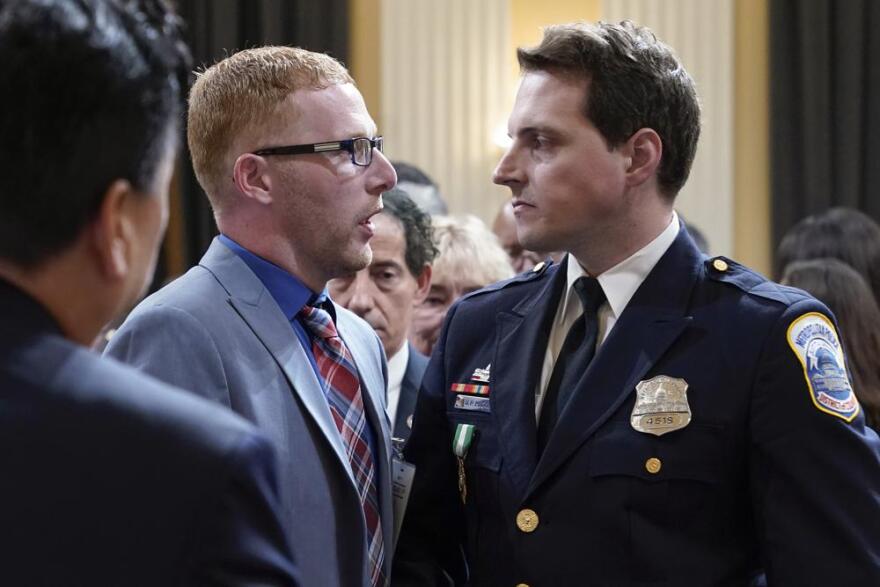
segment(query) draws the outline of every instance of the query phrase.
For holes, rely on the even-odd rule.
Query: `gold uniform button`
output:
[[[528,584],[522,583],[518,583],[516,587],[531,587]]]
[[[715,270],[720,272],[724,272],[729,269],[729,265],[722,259],[715,259],[712,264]]]
[[[662,467],[662,463],[660,459],[653,457],[646,460],[645,467],[648,472],[652,474],[658,474]]]
[[[537,273],[541,271],[544,267],[545,266],[545,262],[541,261],[533,267],[533,272]]]
[[[536,530],[539,524],[539,518],[536,512],[530,509],[523,509],[517,514],[516,521],[518,529],[525,533],[530,533]]]

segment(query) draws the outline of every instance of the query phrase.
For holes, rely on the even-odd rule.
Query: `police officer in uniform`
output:
[[[517,52],[523,74],[508,128],[513,142],[495,169],[495,182],[510,187],[520,241],[529,249],[570,251],[560,265],[536,265],[534,271],[475,292],[452,308],[426,371],[405,456],[418,468],[395,562],[394,585],[666,585],[880,585],[880,441],[867,427],[851,388],[834,318],[825,306],[801,291],[777,285],[729,259],[703,256],[672,209],[675,197],[687,179],[699,133],[699,108],[693,82],[669,48],[632,23],[549,26],[539,46]]]

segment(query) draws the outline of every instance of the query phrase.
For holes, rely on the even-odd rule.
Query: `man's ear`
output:
[[[133,248],[135,247],[135,220],[131,216],[133,209],[127,205],[130,198],[139,197],[127,180],[117,179],[108,188],[101,203],[97,215],[89,229],[93,248],[99,263],[99,269],[109,279],[115,281],[122,279],[127,275],[131,262]]]
[[[413,304],[416,306],[422,303],[426,298],[430,290],[432,272],[432,268],[430,264],[425,264],[421,272],[417,277],[417,288]]]
[[[241,194],[262,204],[269,204],[273,201],[271,195],[272,179],[268,172],[268,166],[265,158],[249,153],[243,153],[237,158],[233,167],[233,181]]]
[[[642,128],[635,132],[626,142],[623,147],[629,160],[626,172],[627,183],[630,187],[640,185],[654,176],[660,163],[662,152],[662,141],[657,132],[649,128]]]

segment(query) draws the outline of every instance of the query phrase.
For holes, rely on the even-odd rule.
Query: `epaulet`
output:
[[[469,293],[462,297],[462,299],[485,294],[507,288],[534,281],[544,276],[551,267],[555,266],[552,260],[548,259],[537,264],[530,270],[523,272],[505,280],[500,281]]]
[[[716,281],[732,284],[748,294],[778,302],[785,305],[790,305],[809,296],[795,288],[780,285],[769,280],[760,274],[724,256],[717,256],[705,259],[704,264],[708,277]]]

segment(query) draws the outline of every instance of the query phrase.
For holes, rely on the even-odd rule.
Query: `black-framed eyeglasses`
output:
[[[252,153],[259,156],[308,154],[345,150],[349,152],[353,164],[366,167],[372,163],[373,149],[383,150],[384,140],[382,136],[372,138],[360,137],[339,141],[326,142],[298,145],[273,147],[258,150]]]

